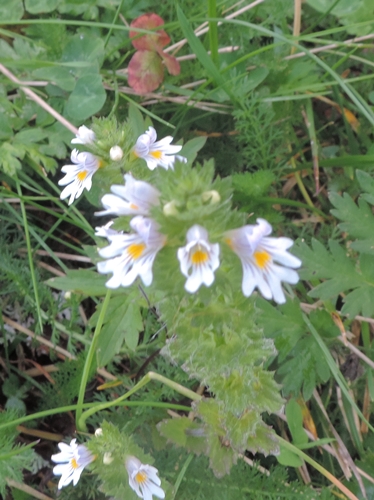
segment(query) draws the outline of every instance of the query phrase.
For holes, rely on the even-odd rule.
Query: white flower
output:
[[[90,129],[84,125],[80,127],[79,127],[77,135],[76,133],[76,138],[72,139],[71,143],[76,144],[91,144],[95,141],[96,137],[94,132]]]
[[[173,168],[175,160],[186,162],[186,158],[176,154],[183,148],[179,145],[170,145],[174,137],[168,136],[157,142],[156,143],[157,135],[156,131],[153,127],[149,127],[147,131],[138,138],[133,151],[136,156],[145,160],[149,169],[154,170],[159,165],[166,169]]]
[[[151,206],[157,204],[160,194],[158,190],[148,183],[144,181],[135,180],[131,174],[126,174],[124,177],[126,184],[124,185],[111,185],[111,191],[115,194],[105,194],[102,199],[102,204],[106,210],[94,213],[99,216],[111,214],[120,215],[147,215]]]
[[[158,471],[155,467],[142,464],[135,456],[129,456],[126,460],[125,464],[129,477],[129,485],[134,490],[138,497],[147,500],[153,500],[153,495],[163,500],[165,497],[165,493],[161,487],[161,481],[157,475]]]
[[[59,464],[53,468],[53,473],[56,475],[61,475],[58,486],[58,490],[74,481],[73,482],[74,487],[79,480],[82,472],[85,467],[92,462],[95,458],[85,446],[76,444],[76,439],[73,439],[70,443],[70,445],[60,442],[58,446],[61,451],[60,453],[52,455],[51,460]]]
[[[92,154],[87,152],[80,152],[76,149],[74,149],[71,154],[71,160],[73,164],[62,167],[62,172],[66,174],[58,183],[59,185],[66,186],[61,193],[60,198],[64,199],[70,196],[69,205],[82,194],[84,189],[90,190],[92,185],[92,177],[99,168],[100,166],[100,162],[98,158]]]
[[[111,148],[109,154],[112,161],[120,161],[123,157],[123,151],[120,146],[116,145]]]
[[[272,237],[267,237],[272,231],[271,225],[263,219],[257,219],[257,225],[248,225],[241,228],[229,231],[225,233],[225,240],[234,252],[238,255],[242,262],[243,272],[242,291],[245,296],[250,296],[255,288],[257,287],[265,299],[271,299],[280,304],[284,303],[286,300],[281,284],[282,281],[290,284],[296,284],[299,279],[297,272],[292,269],[300,267],[301,262],[298,258],[287,252],[287,249],[293,245],[293,241],[285,237],[276,238]]]
[[[131,220],[130,225],[135,232],[131,234],[113,233],[114,230],[108,229],[106,237],[110,241],[110,245],[99,250],[99,256],[109,259],[98,263],[98,271],[103,274],[112,273],[114,274],[105,285],[109,288],[117,288],[120,286],[130,286],[139,275],[145,286],[149,286],[153,280],[152,265],[157,253],[164,245],[166,241],[166,237],[158,232],[158,224],[151,219],[140,216],[136,216]]]
[[[185,288],[188,292],[193,293],[204,283],[208,287],[214,282],[214,272],[219,266],[219,244],[210,244],[208,240],[208,233],[204,228],[198,225],[194,225],[187,231],[187,246],[179,248],[177,253],[180,264],[181,272],[188,278],[185,284]],[[189,269],[192,267],[191,273],[189,275]]]

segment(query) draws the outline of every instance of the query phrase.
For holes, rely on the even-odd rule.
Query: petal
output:
[[[62,463],[53,467],[53,474],[56,475],[61,475],[65,473],[70,467],[70,463],[66,463],[62,464]]]
[[[157,134],[155,129],[154,129],[151,125],[145,133],[149,138],[150,139],[150,143],[154,143],[155,142],[157,138]]]
[[[205,240],[206,243],[208,240],[208,233],[206,229],[201,226],[196,224],[196,225],[192,226],[187,232],[186,239],[187,237],[187,242],[192,242],[192,241],[196,243],[200,240]]]
[[[148,484],[147,482],[147,485],[149,488],[151,495],[154,495],[158,498],[163,499],[165,498],[165,493],[163,489],[159,486],[151,482]],[[151,500],[152,500],[152,496],[151,496]]]
[[[185,284],[185,289],[190,293],[195,293],[204,281],[202,274],[202,271],[200,266],[193,266],[192,268],[192,272],[189,276]]]
[[[299,280],[299,276],[297,272],[295,270],[273,264],[272,269],[274,273],[278,276],[279,280],[290,284],[297,284]]]

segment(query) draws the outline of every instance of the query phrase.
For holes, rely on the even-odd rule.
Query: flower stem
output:
[[[175,382],[161,375],[154,372],[148,372],[132,389],[115,400],[96,405],[94,408],[91,408],[80,415],[79,422],[77,419],[77,427],[80,429],[86,429],[86,420],[92,415],[98,412],[117,405],[128,398],[133,394],[146,385],[152,380],[158,381],[166,385],[181,394],[195,401],[199,401],[203,398],[198,394]]]
[[[98,340],[102,327],[107,309],[109,304],[111,294],[111,290],[108,290],[101,308],[99,316],[94,333],[94,334],[87,356],[84,367],[79,391],[76,414],[76,425],[79,430],[86,430],[86,426],[80,427],[80,419],[83,411],[82,404],[83,406],[85,392],[92,364],[95,354]]]

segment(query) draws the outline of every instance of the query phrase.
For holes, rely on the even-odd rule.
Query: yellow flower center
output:
[[[253,255],[253,256],[258,267],[261,269],[265,268],[271,259],[271,257],[269,253],[263,250],[259,251],[255,251]]]
[[[73,469],[77,469],[79,466],[79,465],[76,460],[75,458],[72,458],[70,462],[71,465]]]
[[[147,246],[143,243],[134,243],[129,246],[127,252],[128,250],[128,253],[133,260],[135,260],[139,259],[142,255],[146,247]]]
[[[191,260],[194,265],[197,265],[202,264],[207,261],[209,257],[207,252],[203,250],[199,249],[198,248],[191,256]]]
[[[136,482],[141,484],[145,482],[147,478],[146,472],[140,471],[135,475],[135,480]]]
[[[162,155],[162,152],[157,150],[155,151],[150,152],[151,157],[152,156],[156,159],[160,159]]]
[[[130,203],[130,208],[134,210],[138,210],[139,208],[136,204],[132,203]]]
[[[88,174],[88,171],[86,170],[82,170],[84,171],[79,172],[77,175],[78,180],[82,182],[83,181],[84,181]]]
[[[224,240],[227,245],[232,249],[233,249],[233,247],[232,240],[229,238],[225,238]]]

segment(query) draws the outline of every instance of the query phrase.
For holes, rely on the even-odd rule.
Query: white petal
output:
[[[154,129],[151,125],[145,133],[149,138],[151,144],[155,142],[157,138],[157,134],[155,129]]]
[[[152,500],[152,495],[156,495],[155,496],[160,499],[164,499],[165,497],[165,493],[163,489],[159,486],[151,482],[148,484],[147,485],[151,494],[150,500]]]
[[[208,239],[208,233],[206,229],[201,226],[196,224],[197,225],[192,226],[187,232],[186,237],[188,243],[192,242],[196,243],[200,240],[205,240],[207,243]]]

